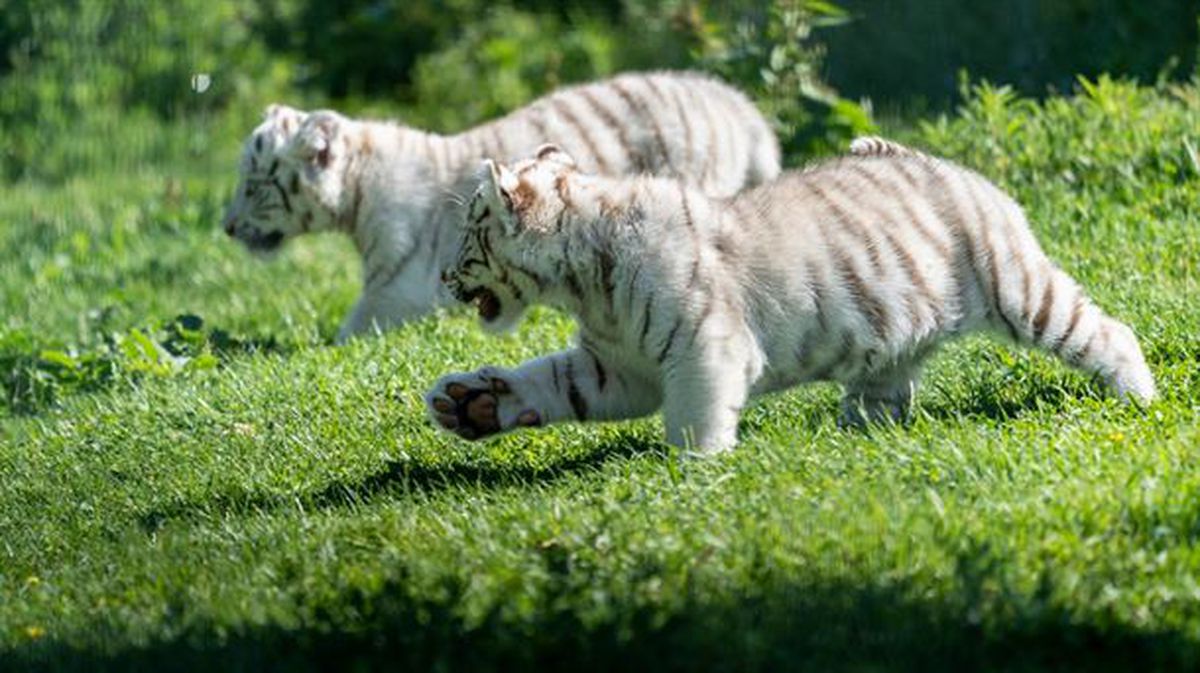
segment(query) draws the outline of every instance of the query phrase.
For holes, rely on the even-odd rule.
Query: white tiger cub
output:
[[[462,222],[461,206],[477,183],[475,173],[482,157],[522,158],[550,140],[568,149],[588,171],[608,175],[651,173],[678,177],[708,194],[722,198],[775,177],[780,171],[780,149],[769,125],[746,96],[717,80],[693,73],[626,74],[605,81],[563,89],[499,120],[453,136],[442,136],[395,124],[353,120],[330,111],[305,112],[282,106],[268,107],[266,119],[247,139],[240,166],[240,182],[224,223],[225,231],[256,252],[274,251],[289,238],[311,231],[336,229],[352,236],[363,260],[363,293],[341,327],[337,341],[371,330],[387,328],[424,314],[450,299],[439,289],[438,272],[452,261]]]
[[[738,417],[748,397],[811,380],[833,380],[845,385],[842,422],[853,424],[905,416],[924,359],[949,337],[980,330],[995,330],[1048,351],[1080,369],[1101,375],[1121,398],[1144,403],[1155,397],[1155,385],[1132,330],[1095,307],[1078,285],[1043,254],[1018,204],[977,173],[919,152],[869,153],[826,162],[723,201],[708,198],[678,181],[660,178],[611,179],[584,174],[567,154],[551,145],[510,169],[490,162],[470,206],[461,252],[444,277],[455,297],[475,303],[484,323],[512,324],[529,303],[544,303],[574,314],[580,324],[579,347],[532,360],[512,370],[493,367],[442,377],[426,398],[435,423],[467,439],[566,420],[619,419],[646,415],[662,406],[668,442],[702,451],[722,451],[735,445]]]

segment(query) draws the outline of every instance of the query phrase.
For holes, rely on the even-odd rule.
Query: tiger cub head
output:
[[[461,302],[474,304],[485,329],[503,331],[515,326],[528,306],[541,297],[544,290],[555,283],[562,267],[556,260],[560,248],[552,243],[562,229],[564,217],[569,210],[569,182],[577,167],[573,158],[554,145],[542,145],[533,158],[516,163],[510,168],[490,160],[483,161],[479,185],[467,206],[463,237],[455,263],[443,272],[442,279],[449,291]]]
[[[349,120],[331,111],[306,112],[282,105],[271,105],[266,109],[264,121],[254,130],[245,143],[239,166],[239,181],[232,201],[228,207],[223,226],[228,235],[240,241],[252,252],[266,254],[277,251],[285,241],[301,233],[330,228],[336,224],[342,193],[342,167],[346,159],[345,152],[337,152],[346,144],[335,142],[344,131]]]

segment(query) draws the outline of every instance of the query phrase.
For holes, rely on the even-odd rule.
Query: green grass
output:
[[[271,264],[259,264],[222,237],[215,225],[233,174],[203,167],[153,166],[140,175],[85,175],[62,185],[9,185],[0,196],[0,360],[5,394],[0,413],[0,667],[81,669],[398,667],[482,669],[514,664],[531,667],[859,670],[1183,668],[1200,664],[1200,475],[1196,468],[1200,361],[1197,211],[1200,171],[1191,147],[1200,116],[1196,88],[1157,92],[1107,84],[1077,98],[1033,106],[988,89],[957,117],[896,132],[978,168],[1016,191],[1051,254],[1110,311],[1135,326],[1164,397],[1143,411],[1105,400],[1100,386],[1044,356],[982,339],[960,342],[934,359],[912,424],[855,432],[835,429],[836,389],[815,385],[757,401],[744,414],[739,448],[726,458],[680,464],[660,443],[660,420],[596,426],[568,425],[474,446],[434,432],[425,419],[420,396],[442,372],[490,363],[509,364],[567,343],[572,324],[560,315],[540,310],[512,338],[489,338],[460,312],[437,316],[377,339],[335,348],[327,344],[356,292],[357,267],[348,242],[329,236],[300,242]],[[216,152],[232,166],[232,147]]]

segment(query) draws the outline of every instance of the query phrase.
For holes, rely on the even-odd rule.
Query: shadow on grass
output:
[[[966,398],[955,403],[925,403],[920,406],[921,411],[933,418],[943,420],[958,418],[978,418],[999,421],[1011,420],[1041,409],[1064,405],[1070,398],[1063,390],[1047,386],[1040,386],[1017,395],[996,389],[972,391]]]
[[[320,509],[346,506],[366,501],[384,493],[418,491],[438,491],[458,487],[469,487],[491,489],[553,480],[565,475],[592,469],[612,460],[656,452],[660,448],[657,444],[635,436],[626,436],[604,445],[585,455],[561,461],[544,467],[524,466],[503,466],[469,463],[433,466],[407,461],[389,461],[379,470],[354,482],[335,482],[318,491],[305,494],[266,494],[247,492],[213,496],[199,501],[176,503],[140,514],[137,523],[148,533],[156,531],[169,522],[215,512],[227,514],[251,514],[298,507]]]
[[[438,603],[411,597],[404,584],[396,581],[368,594],[359,592],[320,598],[303,628],[251,627],[228,629],[224,638],[213,624],[191,625],[175,640],[103,653],[45,640],[0,654],[0,660],[20,669],[154,671],[168,670],[287,671],[346,670],[557,670],[856,671],[1075,670],[1104,671],[1191,670],[1199,663],[1197,643],[1175,632],[1139,632],[1125,627],[1084,624],[1067,612],[1048,609],[1009,621],[979,620],[971,608],[910,598],[920,593],[906,586],[867,589],[838,583],[756,588],[756,596],[722,600],[683,596],[674,608],[629,608],[618,605],[602,617],[584,619],[565,605],[581,603],[554,591],[538,598],[532,616],[508,617],[498,608],[469,626],[458,614],[468,587],[448,582]]]

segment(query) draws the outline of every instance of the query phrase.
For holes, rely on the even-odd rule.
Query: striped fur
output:
[[[1054,354],[1075,367],[1101,375],[1120,397],[1146,403],[1154,397],[1154,384],[1132,330],[1095,307],[1079,286],[1044,255],[1017,204],[979,174],[925,154],[881,153],[847,157],[789,174],[728,201],[713,200],[675,180],[658,178],[610,179],[585,174],[562,151],[548,147],[510,169],[491,164],[471,205],[466,236],[456,263],[445,274],[447,285],[460,300],[475,302],[484,321],[511,325],[528,303],[545,303],[575,314],[581,326],[579,346],[508,370],[493,368],[442,378],[427,398],[436,423],[469,438],[568,419],[613,419],[645,415],[662,406],[669,442],[711,452],[733,446],[739,413],[750,396],[816,379],[844,384],[843,421],[852,424],[905,416],[924,359],[949,337],[982,330],[995,331]]]
[[[876,136],[859,136],[852,141],[848,149],[851,155],[864,157],[869,156],[927,156],[917,150],[908,147],[899,143]]]
[[[779,171],[779,149],[771,129],[748,98],[716,80],[692,73],[627,74],[606,81],[563,89],[501,119],[457,135],[442,136],[394,124],[353,120],[327,110],[307,113],[281,106],[269,107],[266,120],[247,140],[240,167],[241,179],[225,222],[226,231],[256,252],[273,252],[289,238],[311,231],[337,229],[352,235],[363,259],[363,293],[339,332],[339,340],[377,328],[385,328],[422,315],[445,301],[436,273],[451,261],[460,235],[461,206],[477,183],[475,173],[482,157],[521,158],[549,140],[569,149],[587,171],[611,176],[647,173],[676,177],[712,196],[726,197],[775,177]]]

